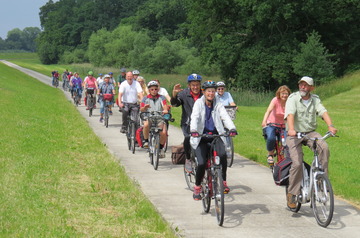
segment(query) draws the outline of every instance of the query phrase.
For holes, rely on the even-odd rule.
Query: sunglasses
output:
[[[155,88],[153,88],[148,90],[152,91],[157,91],[159,89]]]

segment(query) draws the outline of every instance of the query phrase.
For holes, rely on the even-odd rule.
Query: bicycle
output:
[[[215,207],[218,225],[221,226],[223,225],[225,204],[224,203],[224,189],[222,173],[222,166],[220,163],[220,158],[217,154],[217,151],[215,150],[215,146],[218,140],[221,140],[221,136],[229,137],[229,134],[211,135],[207,134],[203,134],[198,137],[215,138],[211,143],[210,149],[210,153],[208,153],[207,162],[203,179],[201,183],[202,190],[201,193],[202,200],[204,212],[208,213],[210,210],[211,199],[215,199]]]
[[[109,104],[112,100],[113,96],[113,94],[102,94],[103,98],[104,103],[105,101],[104,117],[104,126],[105,124],[106,128],[108,128],[109,116]]]
[[[62,86],[64,91],[68,91],[69,87],[69,83],[67,79],[63,79],[63,85]]]
[[[74,87],[73,90],[73,97],[74,103],[77,107],[79,104],[79,97],[80,99],[79,94],[79,87]]]
[[[231,137],[227,137],[227,149],[226,147],[228,157],[227,158],[227,166],[230,167],[232,166],[234,158],[234,149],[233,138]],[[235,120],[236,118],[236,106],[225,106],[225,108],[229,115],[232,120]]]
[[[183,168],[185,179],[188,187],[191,191],[195,191],[194,190],[196,179],[196,171],[197,165],[194,150],[192,149],[191,148],[190,157],[192,168],[192,172],[188,173],[185,168],[185,163],[184,166],[184,170]]]
[[[92,88],[87,88],[87,105],[89,109],[89,117],[93,116],[92,115],[92,112],[94,108],[94,105],[96,105],[96,101],[94,100],[96,100],[94,96],[94,90],[96,89]]]
[[[55,77],[54,81],[54,85],[57,89],[59,85],[59,78],[57,77]]]
[[[134,155],[135,151],[136,135],[136,128],[137,130],[136,124],[138,120],[135,117],[135,111],[133,110],[132,109],[127,118],[128,122],[127,132],[126,133],[128,144],[128,148]],[[139,109],[139,106],[138,107]]]
[[[164,121],[164,116],[162,115],[163,111],[153,111],[149,112],[142,112],[140,117],[143,121],[145,113],[148,114],[148,120],[150,124],[149,133],[149,152],[150,162],[153,166],[155,170],[157,170],[159,161],[160,147],[160,133],[163,129],[158,127],[158,124],[162,121]]]
[[[275,145],[275,152],[273,156],[274,160],[276,157],[277,159],[276,163],[282,161],[285,157],[286,159],[287,151],[286,143],[285,141],[283,123],[270,123],[266,125],[269,126],[274,126],[275,128],[275,136],[276,140]],[[273,172],[275,161],[274,162],[272,165],[269,165],[271,171]],[[263,128],[263,129],[264,130],[266,127]]]
[[[304,138],[313,141],[314,158],[309,172],[303,162],[303,176],[300,195],[297,196],[295,200],[296,204],[296,208],[290,210],[297,213],[300,209],[302,204],[308,203],[311,199],[311,204],[316,220],[319,225],[323,227],[327,227],[330,223],[332,219],[334,207],[334,203],[333,190],[329,179],[325,173],[322,169],[318,159],[318,155],[316,151],[317,143],[315,143],[319,140],[324,140],[331,136],[332,137],[339,137],[328,131],[323,137],[319,138],[309,138],[306,134],[298,133],[297,135],[299,139]],[[286,186],[286,195],[288,191],[288,186]]]

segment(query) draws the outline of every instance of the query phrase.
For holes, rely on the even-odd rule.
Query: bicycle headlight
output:
[[[220,157],[219,156],[215,156],[215,163],[216,165],[220,165]]]

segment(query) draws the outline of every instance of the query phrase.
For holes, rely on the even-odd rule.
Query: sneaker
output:
[[[165,153],[163,149],[160,149],[159,158],[165,158]]]
[[[99,122],[102,123],[103,122],[103,118],[100,118]]]
[[[86,110],[89,110],[89,107],[87,107]]]
[[[96,109],[96,105],[94,105],[93,108]]]
[[[149,142],[147,141],[146,140],[143,144],[143,148],[148,148],[149,146]]]
[[[192,173],[192,161],[188,159],[186,159],[185,164],[185,171],[188,173]]]
[[[122,134],[126,133],[126,131],[123,127],[120,131],[120,133],[124,133]]]
[[[194,189],[193,196],[194,200],[198,201],[201,200],[201,193],[200,195],[202,187],[199,185],[200,186],[195,186]]]
[[[113,112],[111,111],[109,111],[109,115],[113,115]]]
[[[227,186],[227,182],[225,181],[223,181],[224,191],[225,195],[226,194],[230,192],[230,188]]]
[[[287,206],[291,209],[295,209],[297,205],[296,206],[295,199],[296,196],[289,193],[287,193]]]

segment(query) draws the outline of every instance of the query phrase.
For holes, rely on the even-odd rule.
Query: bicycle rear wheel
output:
[[[327,227],[330,223],[333,217],[334,203],[333,190],[330,181],[326,175],[327,174],[318,174],[317,177],[317,192],[318,196],[316,196],[315,185],[313,188],[311,199],[313,210],[316,220],[319,225],[323,227]]]
[[[234,157],[234,151],[233,138],[231,137],[229,137],[229,149],[230,149],[229,153],[230,157],[227,157],[227,166],[230,167],[232,166]]]
[[[192,172],[190,173],[186,172],[185,167],[185,163],[184,166],[184,174],[187,185],[190,190],[193,191],[195,186],[196,176],[196,163],[193,152],[192,154],[191,152],[190,155],[192,163]]]
[[[215,199],[215,207],[218,224],[220,226],[224,225],[223,224],[224,218],[224,187],[223,182],[222,173],[221,169],[217,169],[216,172],[214,180],[213,188],[213,192]]]
[[[136,133],[135,128],[135,124],[132,120],[131,125],[132,125],[131,128],[130,134],[131,146],[131,150],[134,155],[135,151],[135,143]]]
[[[210,191],[209,184],[209,180],[211,179],[209,175],[209,170],[206,170],[204,175],[203,180],[201,184],[202,188],[201,194],[203,206],[204,212],[208,213],[210,209],[211,202]]]
[[[153,152],[153,166],[155,170],[157,170],[159,161],[160,145],[160,140],[158,132],[154,137],[153,135],[153,143],[154,141],[153,147],[154,151]]]
[[[296,208],[291,208],[288,206],[287,206],[289,210],[296,213],[300,210],[301,206],[301,203],[296,201]],[[288,193],[288,185],[286,185],[286,197]]]

